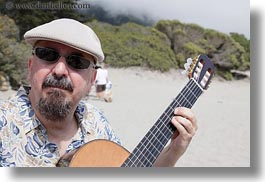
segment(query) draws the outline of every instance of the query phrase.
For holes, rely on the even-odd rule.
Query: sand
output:
[[[176,167],[250,167],[250,79],[239,80],[235,81],[224,81],[217,77],[214,77],[210,86],[197,101],[192,109],[196,115],[199,128],[190,145],[186,152],[177,163]],[[167,73],[162,74],[158,72],[145,70],[141,68],[120,69],[108,68],[109,72],[109,77],[112,82],[113,101],[109,103],[95,99],[95,92],[93,87],[89,96],[88,101],[102,110],[106,116],[119,137],[120,137],[125,148],[132,151],[146,133],[152,126],[170,103],[185,85],[188,81],[187,77],[181,74],[181,70],[173,70]],[[0,92],[0,100],[7,98],[15,91],[8,91],[6,92]]]

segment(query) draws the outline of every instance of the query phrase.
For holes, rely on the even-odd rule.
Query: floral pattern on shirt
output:
[[[58,162],[60,162],[59,152],[56,144],[49,142],[46,130],[36,116],[29,100],[28,95],[30,88],[28,87],[21,87],[15,96],[0,104],[0,167],[51,167],[58,166]],[[79,148],[84,144],[95,139],[107,139],[120,144],[120,140],[115,134],[104,115],[95,107],[83,101],[82,100],[76,109],[75,115],[79,123],[79,127],[77,132],[73,138],[71,143],[66,150],[66,154],[74,151]]]

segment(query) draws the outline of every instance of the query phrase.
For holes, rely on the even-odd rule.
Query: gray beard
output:
[[[56,90],[52,90],[52,91],[48,93],[48,97],[46,98],[41,97],[38,103],[37,102],[37,107],[41,115],[45,117],[47,120],[56,122],[57,121],[64,121],[65,119],[69,114],[72,108],[72,107],[71,103],[65,100],[65,94],[61,91]]]

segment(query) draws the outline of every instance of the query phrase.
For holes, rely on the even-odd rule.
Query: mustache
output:
[[[53,75],[49,75],[44,81],[42,85],[42,88],[53,87],[55,87],[67,90],[71,92],[73,92],[73,87],[71,83],[67,78],[63,77],[61,77],[59,78]]]

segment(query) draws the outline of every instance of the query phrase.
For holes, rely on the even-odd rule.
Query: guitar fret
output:
[[[193,91],[189,88],[186,88],[191,91],[191,92],[188,92],[193,96],[195,96],[193,97],[197,99],[198,97],[193,93],[195,92],[192,92]]]
[[[160,149],[162,145],[163,148],[163,145],[165,144],[161,143],[161,142],[154,133],[150,132],[150,134],[154,135],[151,137],[151,140],[149,140],[150,142],[154,139],[156,142],[157,140],[157,144],[161,144],[161,146],[158,146]],[[159,150],[158,149],[157,146],[152,143],[151,144],[153,147],[154,145],[154,148],[158,151],[161,151]],[[159,132],[164,136],[165,139],[166,137],[163,133]],[[157,131],[159,131],[158,129]],[[161,138],[161,135],[160,136]]]
[[[173,117],[169,116],[169,114],[165,112],[163,116],[161,116],[159,120],[161,121],[161,118],[166,119],[171,119]],[[171,112],[172,114],[174,109],[170,107],[171,111],[170,114]],[[161,123],[165,124],[162,122],[161,122]],[[164,118],[165,117],[167,118]]]
[[[147,149],[148,149],[149,152],[151,147],[149,144],[150,148],[148,148],[146,147],[146,143],[145,142],[141,142],[143,145],[142,146]],[[154,143],[150,143],[153,147],[153,149],[159,152],[159,151],[155,145],[152,144]],[[150,139],[149,141],[151,141]],[[158,140],[158,142],[159,142],[159,141]],[[160,144],[161,144],[161,143],[160,142]]]
[[[141,149],[142,147],[148,150],[145,150],[145,152],[149,152],[152,153],[150,152],[151,150],[150,151],[151,148],[151,146],[149,144],[146,148],[145,144],[146,146],[145,142],[147,141],[146,139],[143,143],[141,140],[142,146],[141,144]],[[151,143],[150,144],[154,146],[152,148],[156,150],[158,149]],[[135,148],[138,150],[139,150],[139,148]],[[145,154],[147,153],[143,153],[141,154]],[[148,147],[150,147],[149,149]],[[148,140],[148,142],[149,142],[149,141]],[[143,157],[144,157],[144,156],[143,155]]]
[[[154,134],[150,132],[154,137],[148,138],[148,140],[143,140],[140,142],[141,144],[140,148],[138,148],[134,149],[139,151],[139,152],[135,151],[137,152],[134,152],[140,156],[142,157],[138,157],[138,159],[143,161],[149,158],[150,158],[150,154],[151,154],[153,159],[155,160],[157,156],[157,155],[152,154],[154,153],[158,153],[158,155],[161,151],[157,149],[159,148],[157,147],[162,148],[163,146],[163,144],[158,140],[157,139],[155,135]],[[158,147],[155,145],[153,143],[159,144],[162,146],[158,146]],[[159,142],[155,142],[152,140],[156,140]],[[144,152],[141,151],[142,149]],[[140,154],[138,153],[140,152]]]
[[[134,153],[134,157],[132,157],[132,161],[133,161],[131,164],[131,166],[140,166],[138,165],[142,166],[146,164],[146,162],[149,162],[150,164],[150,161],[145,161],[149,159],[147,158],[146,155],[145,151],[142,151],[143,146],[139,149],[140,148],[135,148],[134,152],[132,153]],[[145,160],[142,159],[144,158]]]
[[[135,156],[139,156],[137,158],[137,160],[136,160],[131,164],[136,166],[140,164],[138,163],[141,162],[140,166],[144,165],[145,163],[146,165],[146,162],[150,164],[153,163],[147,158],[150,158],[149,154],[151,154],[153,158],[154,161],[156,158],[148,148],[146,148],[143,144],[139,150],[139,148],[135,148],[134,152],[133,152]],[[145,150],[142,152],[143,149],[142,148],[143,146],[146,149],[148,150]],[[145,152],[149,152],[148,154]]]
[[[171,133],[173,131],[171,130],[167,127],[162,128],[166,130],[167,131],[163,131],[163,133],[161,131],[161,133],[164,137],[165,138],[169,138],[163,134],[165,133]],[[158,130],[159,129],[161,128],[157,128],[159,127],[155,125],[154,128],[155,126]],[[165,123],[164,126],[166,126]]]
[[[142,163],[143,164],[138,167],[145,166],[146,164],[146,162],[150,164],[152,163],[147,156],[143,155],[145,154],[139,149],[138,148],[134,149],[137,150],[140,156],[144,157],[144,161],[143,158],[139,158],[138,156],[137,161]],[[134,162],[136,168],[137,167],[139,166],[136,164],[139,164]],[[152,152],[148,153],[151,154],[151,153]]]
[[[147,138],[147,140],[145,136],[146,141],[151,142],[157,142],[157,144],[161,144],[161,146],[163,146],[163,142],[162,144],[160,140],[158,139],[160,138],[157,138],[155,134],[151,132],[150,133]],[[156,150],[158,150],[156,145],[154,145],[151,143],[149,144],[153,145]],[[146,145],[146,143],[144,142],[141,143]],[[153,136],[150,136],[151,135]],[[156,141],[153,141],[154,140]]]
[[[153,160],[151,159],[155,160],[156,158],[156,157],[152,152],[154,151],[149,151],[151,150],[144,145],[141,145],[146,149],[148,149],[143,151],[145,152],[141,152],[142,156],[141,154],[142,158],[139,158],[139,160],[146,161],[147,160],[151,164],[150,160]],[[137,148],[137,150],[141,150],[139,149]],[[156,150],[155,146],[154,149]],[[152,159],[149,158],[152,157]]]
[[[150,133],[155,137],[157,141],[158,141],[164,145],[165,141],[164,143],[164,139],[165,139],[167,143],[169,137],[172,132],[166,124],[161,122],[159,126],[156,123],[154,126],[150,131],[151,131]],[[166,134],[170,135],[169,136],[164,135]],[[158,120],[161,121],[161,119]],[[160,137],[160,141],[159,139]]]
[[[137,167],[137,165],[135,165],[141,163],[142,166],[146,165],[136,157],[138,156],[135,156],[135,160],[134,158],[128,158],[121,167]],[[137,161],[139,163],[136,163]]]
[[[132,153],[129,158],[128,157],[126,161],[125,161],[121,167],[136,167],[135,163],[136,164],[142,163],[140,164],[143,165],[145,164],[140,160],[139,161],[138,155],[135,154],[137,153]]]
[[[182,93],[179,93],[184,96],[184,97],[183,97],[187,102],[185,103],[189,104],[189,107],[193,106],[192,105],[185,97],[186,96],[182,94]]]

